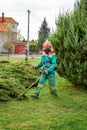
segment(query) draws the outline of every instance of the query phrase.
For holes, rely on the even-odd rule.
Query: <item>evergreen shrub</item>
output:
[[[57,70],[58,74],[63,77],[67,79],[73,83],[78,86],[83,86],[87,87],[87,20],[85,6],[84,2],[80,2],[77,7],[76,6],[73,12],[66,12],[66,14],[65,15],[60,13],[60,14],[57,21],[56,19],[56,30],[52,35],[50,39],[53,45],[55,52],[57,56],[57,65],[58,63]]]
[[[22,91],[26,91],[24,90],[26,89],[37,79],[39,75],[37,71],[38,70],[34,70],[32,71],[31,65],[27,62],[19,62],[21,61],[12,63],[9,61],[10,62],[3,60],[1,61],[0,62],[0,101],[6,101],[14,99],[17,99],[20,94],[24,92]],[[37,85],[36,83],[35,85]]]

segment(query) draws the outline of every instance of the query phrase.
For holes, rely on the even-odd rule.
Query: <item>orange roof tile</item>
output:
[[[9,17],[4,17],[5,22],[17,23],[13,18]],[[2,22],[2,17],[0,17],[0,22]]]
[[[9,29],[2,23],[0,23],[0,31],[9,31]]]

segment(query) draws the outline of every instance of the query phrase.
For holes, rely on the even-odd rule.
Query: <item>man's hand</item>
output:
[[[33,64],[32,69],[36,69],[36,65],[35,67]]]
[[[42,70],[40,69],[39,68],[39,73],[42,74]]]
[[[43,73],[48,74],[48,71],[46,70],[45,69]]]

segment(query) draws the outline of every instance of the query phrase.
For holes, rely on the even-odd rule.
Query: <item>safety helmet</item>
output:
[[[50,41],[46,40],[44,44],[43,45],[43,49],[44,51],[48,49],[51,50],[52,45],[51,45]]]

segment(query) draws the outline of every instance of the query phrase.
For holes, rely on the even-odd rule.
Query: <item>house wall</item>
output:
[[[13,23],[7,22],[9,23],[5,22],[4,25],[10,29],[12,31],[17,33],[17,23]]]
[[[2,32],[0,32],[0,53],[6,52],[6,51],[3,46],[3,44],[7,41],[8,37],[6,33]]]
[[[16,37],[17,33],[12,33],[8,32],[10,33],[6,32],[0,32],[0,53],[4,53],[8,51],[4,49],[3,45],[6,43],[12,43],[12,44],[16,42],[17,40],[17,35]]]
[[[3,49],[3,47],[0,39],[0,53],[2,53]]]
[[[17,40],[17,23],[12,23],[8,22],[10,23],[5,22],[4,25],[12,31],[9,31],[8,33],[10,41],[11,42],[16,42]]]

